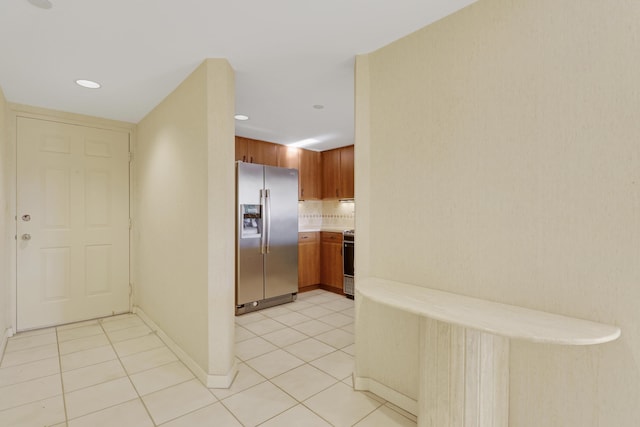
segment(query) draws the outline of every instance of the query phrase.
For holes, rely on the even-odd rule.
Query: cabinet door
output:
[[[321,283],[342,291],[343,285],[343,270],[342,247],[342,235],[339,233],[333,233],[321,232]]]
[[[342,198],[354,198],[354,145],[351,146],[340,148],[340,174],[339,197]]]
[[[300,152],[300,166],[299,170],[300,184],[300,200],[308,200],[319,199],[322,197],[321,190],[321,153],[309,150],[302,149]]]
[[[254,140],[250,139],[248,145],[248,154],[249,162],[259,164],[274,166],[277,166],[277,144],[270,143],[265,141]]]
[[[294,147],[290,147],[283,145],[277,145],[277,166],[280,167],[299,169],[300,163],[299,157],[301,149]]]
[[[301,149],[294,147],[289,147],[282,145],[277,145],[277,166],[280,167],[297,169],[299,171],[298,178],[298,200],[302,200],[302,186],[301,182],[300,161],[300,153]]]
[[[299,284],[299,288],[314,285],[321,283],[320,274],[320,247],[319,232],[301,232],[299,235],[299,242],[298,246],[299,260],[298,274]]]
[[[236,136],[235,139],[235,160],[238,161],[248,162],[248,140],[242,137]]]
[[[340,166],[340,149],[335,149],[333,150],[324,151],[321,153],[322,171],[322,199],[334,199],[339,198]]]

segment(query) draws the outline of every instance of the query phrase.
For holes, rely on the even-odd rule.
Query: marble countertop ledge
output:
[[[589,345],[605,343],[617,339],[621,333],[620,328],[615,326],[509,305],[403,283],[376,278],[368,278],[356,281],[356,300],[361,297],[425,317],[514,339],[519,339],[539,343],[566,345]]]

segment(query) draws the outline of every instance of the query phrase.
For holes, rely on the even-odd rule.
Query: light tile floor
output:
[[[132,314],[21,333],[9,339],[0,367],[0,427],[45,426],[67,427],[98,426],[136,427],[157,426],[175,427],[226,426],[304,427],[341,426],[373,427],[416,426],[415,418],[372,394],[354,391],[352,385],[354,342],[353,329],[353,301],[325,291],[318,290],[301,294],[296,302],[236,317],[236,351],[240,371],[229,389],[206,389],[193,374],[139,317]]]

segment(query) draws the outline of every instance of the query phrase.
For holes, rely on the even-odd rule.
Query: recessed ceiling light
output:
[[[237,120],[241,121],[245,121],[249,119],[249,117],[247,115],[237,114],[233,117]]]
[[[312,108],[317,109],[323,109],[324,107],[324,105],[318,104],[312,106],[314,107]]]
[[[28,0],[29,3],[39,8],[46,9],[51,9],[52,7],[52,3],[48,0]]]
[[[76,84],[77,84],[83,87],[91,89],[97,89],[101,87],[102,86],[98,83],[94,81],[82,79],[75,80]]]

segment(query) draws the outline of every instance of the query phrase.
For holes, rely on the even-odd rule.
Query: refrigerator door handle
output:
[[[267,236],[266,237],[266,253],[270,253],[270,248],[271,226],[271,206],[270,191],[271,190],[267,189],[265,190],[266,194],[265,196],[266,206],[267,223],[266,232]]]
[[[266,208],[265,210],[266,200],[265,190],[260,189],[260,206],[262,218],[262,231],[260,234],[260,250],[261,254],[265,254],[266,236],[265,237],[266,232],[265,217],[264,219]]]

